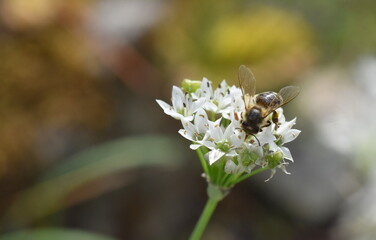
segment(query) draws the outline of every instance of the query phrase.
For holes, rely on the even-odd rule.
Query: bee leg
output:
[[[278,113],[275,111],[273,111],[272,120],[274,124],[275,122],[275,129],[276,131],[279,126],[280,124],[278,121]]]
[[[271,125],[271,121],[268,120],[266,124],[263,126],[262,127],[262,128],[267,127]]]

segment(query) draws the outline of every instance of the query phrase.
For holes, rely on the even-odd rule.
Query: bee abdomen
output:
[[[256,104],[265,107],[265,108],[277,106],[281,104],[282,103],[282,99],[277,93],[270,91],[268,92],[264,92],[257,95],[256,100]]]

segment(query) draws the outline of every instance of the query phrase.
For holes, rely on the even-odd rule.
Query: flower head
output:
[[[185,92],[180,88],[174,86],[172,92],[172,106],[160,100],[156,100],[166,114],[181,121],[183,128],[178,131],[182,136],[192,142],[190,148],[199,152],[199,156],[203,157],[202,162],[207,180],[220,186],[228,187],[232,186],[250,174],[257,168],[271,169],[271,175],[269,179],[275,174],[276,170],[280,169],[287,174],[286,167],[293,159],[289,149],[283,145],[290,142],[300,134],[300,130],[291,128],[295,125],[296,118],[290,121],[286,121],[281,107],[277,109],[278,119],[277,123],[272,122],[272,114],[267,117],[270,121],[269,126],[262,127],[262,131],[252,135],[246,134],[241,127],[241,117],[245,107],[241,89],[235,86],[229,86],[224,80],[216,89],[212,89],[212,83],[205,77],[201,82],[186,80],[183,85],[183,89],[190,89]]]

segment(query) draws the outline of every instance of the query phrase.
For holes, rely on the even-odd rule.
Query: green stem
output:
[[[228,183],[229,179],[231,179],[232,174],[227,174],[226,172],[225,177],[223,177],[221,184],[221,186],[227,186],[227,181]]]
[[[203,211],[191,235],[189,239],[190,240],[199,240],[201,237],[208,223],[208,222],[212,215],[217,205],[219,200],[212,198],[209,197],[208,201],[207,201]]]
[[[234,185],[254,175],[262,172],[269,169],[268,167],[263,167],[265,168],[259,168],[255,170],[248,174],[246,174],[238,178],[235,183],[233,183]]]
[[[231,174],[231,176],[225,181],[223,186],[228,187],[234,186],[237,180],[242,175],[240,174]]]
[[[221,164],[221,162],[217,164],[219,165],[217,166],[216,167],[216,178],[214,183],[217,185],[221,186],[220,183],[223,177],[223,173],[226,173],[223,170],[225,163],[223,160]]]
[[[198,148],[196,151],[199,158],[204,171],[207,177],[209,177],[210,176],[209,171],[208,165],[206,160],[205,159],[202,151],[201,148]]]

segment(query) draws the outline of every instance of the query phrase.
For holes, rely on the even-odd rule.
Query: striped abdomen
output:
[[[281,105],[282,101],[283,101],[280,95],[274,92],[270,91],[266,92],[264,92],[257,95],[256,98],[256,104],[262,107],[267,108],[273,108],[273,107]]]

